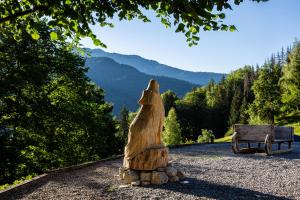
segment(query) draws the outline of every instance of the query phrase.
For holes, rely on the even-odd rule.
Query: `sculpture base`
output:
[[[163,168],[167,166],[168,160],[168,149],[164,146],[159,146],[157,147],[149,148],[131,159],[124,158],[123,166],[125,169],[144,170],[154,170],[158,168]]]
[[[119,170],[119,177],[127,183],[125,184],[130,184],[133,186],[145,186],[151,184],[157,185],[164,184],[170,182],[175,182],[180,181],[185,179],[184,173],[181,170],[171,166],[169,163],[168,166],[163,168],[159,168],[155,170],[147,171],[134,170],[130,169],[126,169],[122,167]]]

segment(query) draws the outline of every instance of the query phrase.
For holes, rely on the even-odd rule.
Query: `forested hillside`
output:
[[[136,111],[139,106],[137,103],[142,91],[146,88],[149,80],[151,79],[155,79],[159,82],[161,91],[172,90],[181,97],[187,92],[197,85],[184,81],[168,77],[148,75],[140,72],[136,69],[130,66],[126,65],[120,64],[109,58],[103,57],[93,57],[86,60],[86,65],[89,69],[87,74],[91,79],[94,82],[105,90],[105,99],[110,102],[114,104],[114,113],[118,114],[123,106],[127,108],[131,111]]]
[[[300,135],[299,107],[300,105],[300,46],[299,42],[295,42],[293,46],[274,54],[261,66],[246,66],[230,73],[219,83],[211,82],[206,86],[196,88],[189,92],[182,98],[178,98],[174,92],[170,91],[166,93],[162,94],[167,113],[170,108],[174,107],[177,114],[178,122],[181,128],[182,142],[199,140],[208,132],[204,129],[212,130],[216,138],[224,137],[225,133],[232,134],[231,128],[233,124],[237,123],[248,124],[268,124],[289,125],[295,127],[295,131],[296,135]]]

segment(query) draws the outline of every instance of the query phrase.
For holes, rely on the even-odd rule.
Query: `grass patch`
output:
[[[31,180],[37,175],[35,174],[33,175],[29,175],[20,179],[21,180],[15,180],[12,184],[8,184],[0,185],[0,191],[14,186],[22,183],[26,181]]]
[[[300,112],[294,112],[296,113],[291,113],[287,115],[276,118],[275,123],[276,125],[281,126],[289,126],[294,127],[294,134],[298,136],[300,136]]]
[[[214,142],[216,143],[227,142],[231,142],[232,136],[230,135],[228,136],[226,136],[222,138],[215,139]]]
[[[115,185],[110,185],[108,189],[107,188],[107,192],[114,192],[119,188]]]
[[[233,127],[232,125],[224,135],[224,137],[229,136],[231,136],[233,134],[234,130],[233,131]]]

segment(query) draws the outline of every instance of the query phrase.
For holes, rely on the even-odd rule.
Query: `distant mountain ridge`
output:
[[[157,61],[146,59],[136,55],[128,55],[113,53],[106,52],[100,49],[86,49],[90,54],[91,57],[105,57],[110,58],[116,61],[117,63],[122,64],[129,65],[146,74],[158,76],[163,76],[177,79],[186,81],[194,84],[201,85],[205,85],[212,79],[217,82],[219,82],[225,74],[210,72],[195,72],[187,71],[172,67],[167,65],[161,64]]]
[[[197,85],[185,81],[172,78],[159,76],[149,75],[141,72],[131,66],[117,63],[116,61],[110,58],[104,57],[91,57],[86,59],[86,66],[90,68],[87,74],[91,79],[91,80],[104,89],[105,93],[105,99],[110,102],[114,103],[114,114],[118,114],[123,106],[124,106],[131,111],[136,111],[138,107],[137,103],[140,97],[142,92],[147,86],[149,80],[153,79],[157,80],[160,85],[160,89],[161,93],[169,89],[175,92],[178,96],[182,97],[186,92],[190,91],[195,87],[197,87]]]

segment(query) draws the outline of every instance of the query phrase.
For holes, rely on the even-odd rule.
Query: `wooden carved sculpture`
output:
[[[137,115],[131,124],[129,129],[128,142],[125,148],[125,155],[124,160],[123,167],[128,169],[143,170],[153,170],[158,168],[167,166],[168,158],[168,151],[162,142],[161,136],[163,127],[164,119],[165,112],[163,104],[159,91],[159,84],[154,80],[150,80],[147,89],[143,91],[142,98],[138,101],[141,107]]]

